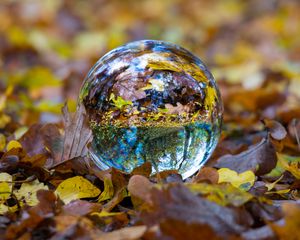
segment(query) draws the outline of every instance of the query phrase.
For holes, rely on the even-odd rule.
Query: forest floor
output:
[[[300,23],[300,4],[297,0],[241,1],[236,0],[224,1],[107,1],[103,0],[79,1],[59,0],[39,1],[4,1],[0,3],[0,124],[0,238],[11,239],[204,239],[300,239]],[[137,168],[131,173],[124,173],[115,169],[100,171],[89,161],[85,148],[78,150],[78,145],[86,143],[90,137],[90,132],[83,118],[82,109],[74,114],[80,86],[90,67],[106,52],[126,42],[138,39],[160,39],[176,43],[190,50],[202,59],[211,70],[219,86],[224,104],[224,120],[222,134],[218,145],[208,163],[194,176],[184,181],[176,171],[167,171],[151,176],[151,165],[147,163]]]

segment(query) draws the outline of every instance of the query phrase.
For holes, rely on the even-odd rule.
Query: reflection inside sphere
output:
[[[222,115],[222,105],[219,92],[212,75],[199,59],[186,50],[176,45],[160,41],[145,40],[130,43],[113,50],[100,59],[89,72],[82,86],[79,98],[87,110],[94,137],[90,150],[91,158],[103,169],[114,167],[128,172],[147,161],[152,162],[153,172],[175,169],[185,178],[192,175],[205,163],[215,147],[219,138]]]

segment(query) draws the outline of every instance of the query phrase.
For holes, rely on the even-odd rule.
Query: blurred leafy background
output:
[[[178,239],[208,236],[212,239],[218,239],[215,234],[239,233],[246,239],[299,239],[300,129],[300,0],[290,0],[120,0],[0,0],[0,141],[2,198],[0,202],[0,210],[5,213],[10,207],[14,212],[0,217],[0,236],[8,236],[12,239],[54,235],[64,238],[98,235],[100,231],[110,231],[134,225],[141,220],[143,225],[132,227],[127,233],[138,233],[140,238],[146,229],[147,221],[155,223],[156,235],[169,238],[176,235]],[[205,167],[190,181],[181,186],[158,189],[149,195],[153,179],[148,180],[151,169],[150,164],[132,172],[147,177],[126,175],[114,169],[110,172],[98,171],[86,175],[80,161],[71,154],[73,147],[69,142],[80,135],[74,134],[76,115],[65,127],[65,136],[61,123],[61,106],[67,101],[70,108],[75,111],[78,93],[84,77],[96,61],[108,51],[127,42],[141,39],[159,39],[179,44],[198,55],[212,71],[220,88],[224,104],[224,120],[223,131],[218,146],[207,165],[219,168]],[[78,200],[75,204],[62,206],[53,193],[55,187],[57,192],[66,189],[65,195]],[[142,203],[154,207],[147,217],[139,220],[139,208]],[[171,184],[181,180],[170,173],[158,176]],[[39,192],[39,205],[29,208],[21,206],[38,204],[34,192],[49,187],[50,191]],[[94,212],[98,217],[91,223],[87,212]],[[240,188],[219,184],[221,178]],[[144,239],[153,239],[152,226],[146,235]],[[111,239],[121,233],[117,231],[114,235],[107,234],[105,239]],[[70,200],[59,195],[66,204]],[[238,168],[246,172],[237,175]],[[202,211],[203,206],[213,211]],[[85,133],[79,136],[85,142]],[[74,180],[85,186],[73,184]],[[91,200],[79,200],[89,196]],[[16,180],[13,189],[11,180]],[[211,202],[204,205],[206,198]],[[31,181],[32,189],[27,187]],[[49,122],[58,124],[40,124]],[[90,195],[84,195],[87,189]],[[201,196],[192,195],[191,191]],[[131,196],[129,201],[127,189]]]
[[[288,91],[300,96],[300,2],[296,0],[253,0],[249,1],[237,0],[215,0],[209,1],[201,0],[91,0],[87,1],[83,0],[2,0],[0,4],[0,89],[1,93],[0,106],[0,120],[2,127],[13,122],[28,125],[37,122],[55,122],[59,120],[60,109],[64,102],[68,101],[71,109],[75,110],[77,95],[81,84],[90,67],[106,52],[126,42],[142,39],[161,39],[181,45],[195,53],[209,66],[220,85],[225,103],[228,92],[228,84],[239,86],[238,90],[249,91],[261,88],[268,78],[273,80],[286,78],[289,80]],[[285,106],[298,105],[293,96],[285,100]],[[257,110],[255,105],[244,104]],[[234,104],[235,112],[240,108]]]

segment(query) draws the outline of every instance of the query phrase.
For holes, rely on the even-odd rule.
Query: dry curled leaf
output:
[[[219,236],[228,236],[234,234],[239,234],[245,231],[252,222],[250,215],[240,209],[229,208],[223,207],[217,204],[195,195],[182,185],[175,185],[175,186],[160,190],[153,188],[151,194],[151,203],[148,210],[144,211],[142,218],[145,223],[150,226],[166,221],[174,219],[188,223],[197,223],[201,225],[206,224],[210,226]]]
[[[261,140],[261,142],[257,144],[252,146],[247,150],[240,153],[236,155],[226,155],[219,158],[214,166],[220,168],[228,168],[235,171],[239,173],[249,170],[252,170],[257,175],[263,175],[268,173],[276,166],[277,158],[275,150],[272,144],[267,137]]]
[[[286,129],[282,126],[282,124],[274,120],[264,119],[263,122],[267,129],[270,131],[271,137],[277,140],[282,140],[286,137],[287,133]]]

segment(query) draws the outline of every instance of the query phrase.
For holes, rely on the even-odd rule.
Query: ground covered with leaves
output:
[[[0,9],[0,76],[0,238],[9,239],[204,239],[300,239],[300,14],[300,4],[297,0],[209,1],[111,1],[99,0],[83,1],[55,0],[43,1],[25,0],[21,1],[1,1]],[[112,169],[102,172],[94,166],[86,154],[91,135],[85,116],[85,109],[80,107],[75,111],[79,88],[88,70],[100,56],[109,50],[128,41],[147,38],[167,40],[181,45],[200,56],[212,71],[220,88],[224,104],[224,119],[222,136],[216,149],[206,166],[194,176],[184,181],[176,171],[161,172],[155,175],[151,174],[151,165],[147,163],[137,168],[131,174]]]

